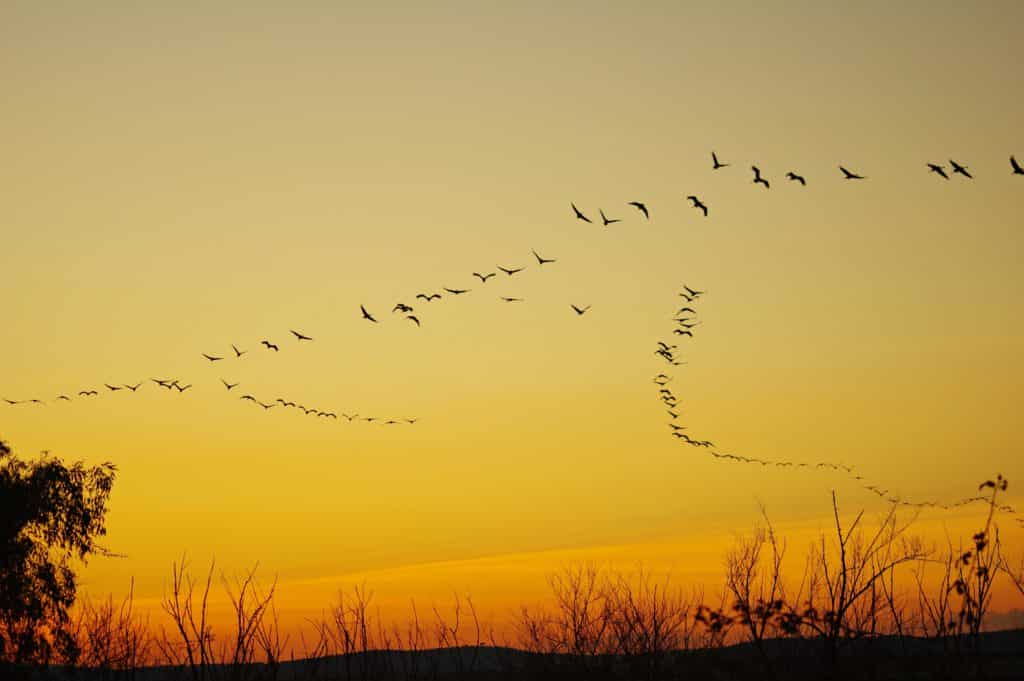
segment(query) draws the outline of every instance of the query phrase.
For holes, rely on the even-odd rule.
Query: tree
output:
[[[77,583],[74,569],[76,562],[85,563],[91,554],[110,555],[96,540],[105,535],[105,517],[116,470],[111,462],[88,468],[82,462],[66,463],[45,453],[36,460],[26,461],[15,456],[7,444],[0,440],[0,664],[50,663],[56,657],[72,662],[77,656],[77,647],[70,629],[69,609],[75,600]]]

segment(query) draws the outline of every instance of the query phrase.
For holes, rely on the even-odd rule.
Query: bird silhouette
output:
[[[683,287],[687,294],[695,299],[706,292],[704,291],[695,290],[685,285]]]
[[[354,419],[358,417],[358,414],[351,414],[342,413],[342,416],[345,418],[350,422],[354,420]]]
[[[579,315],[581,316],[591,308],[591,305],[587,305],[586,307],[581,308],[571,303],[571,308]]]
[[[202,356],[211,362],[219,361],[223,359],[223,357],[217,356],[213,356],[202,352]]]
[[[421,299],[429,303],[430,302],[435,299],[439,299],[443,296],[437,293],[429,294],[420,293],[416,295],[416,299]]]
[[[541,266],[545,264],[554,263],[556,262],[556,259],[550,259],[544,258],[538,254],[535,250],[530,250],[535,257],[539,265]]]
[[[239,350],[233,343],[231,346],[235,354],[236,358],[240,358],[240,357],[248,352],[247,350]]]
[[[407,423],[411,425],[416,423],[419,420],[416,418],[407,418],[405,419],[404,419]]]
[[[294,330],[289,331],[295,336],[298,341],[312,341],[313,338],[303,334]]]
[[[413,308],[404,304],[400,302],[393,308],[392,313],[399,311],[403,313],[408,313],[413,311]]]
[[[123,387],[130,390],[134,393],[135,392],[141,387],[142,383],[143,382],[140,382],[134,385],[128,384],[124,384]]]
[[[694,314],[696,314],[696,310],[695,310],[691,307],[683,307],[678,309],[676,313],[677,314],[681,314],[687,312]]]
[[[511,276],[524,270],[524,267],[516,268],[506,268],[501,266],[497,266],[498,269],[506,274],[506,275]]]
[[[576,207],[574,203],[570,203],[576,218],[585,222],[592,224],[592,221],[586,216]]]
[[[188,384],[184,386],[179,385],[175,382],[174,387],[180,392],[178,393],[182,393],[192,387],[192,384]]]
[[[443,287],[443,290],[453,295],[460,295],[471,291],[468,289],[454,289]]]
[[[795,173],[791,171],[786,174],[787,179],[798,182],[802,185],[806,187],[806,181],[804,177]]]
[[[472,275],[478,278],[482,283],[486,283],[489,278],[496,276],[496,273],[490,273],[484,274],[473,272]]]
[[[703,203],[694,195],[689,196],[685,197],[692,202],[694,208],[702,210],[705,217],[709,216],[708,215],[708,210],[707,206]]]
[[[258,400],[254,401],[260,406],[264,408],[264,410],[268,410],[276,406],[278,406],[274,403],[264,403]]]
[[[377,323],[377,320],[373,316],[373,315],[369,313],[363,305],[360,305],[361,312],[362,314],[362,318],[372,322]]]
[[[96,396],[99,394],[98,391],[94,390],[82,390],[84,391],[79,391],[78,395],[81,396],[85,396],[87,397],[92,396]]]
[[[1015,158],[1012,154],[1010,157],[1010,162],[1014,175],[1024,175],[1024,169]]]
[[[503,301],[511,303],[512,302],[524,302],[524,298],[508,297],[503,296],[499,298]]]
[[[228,391],[232,390],[233,388],[238,386],[240,384],[238,383],[230,383],[223,379],[221,379],[222,382]]]
[[[621,221],[621,219],[609,219],[603,212],[603,210],[599,210],[600,215],[602,219],[603,226],[607,226]]]
[[[851,171],[840,165],[838,167],[844,175],[844,179],[851,180],[857,180],[866,179],[865,177],[855,173]]]
[[[968,171],[967,167],[959,164],[955,160],[950,160],[951,167],[954,174],[961,174],[969,179],[973,179],[973,177]]]
[[[159,386],[165,388],[169,389],[171,386],[172,379],[163,379],[165,380],[151,378],[150,380]]]
[[[673,332],[676,335],[693,337],[693,333],[687,329],[674,329]]]
[[[641,202],[637,201],[632,201],[627,204],[636,208],[644,215],[645,219],[649,219],[649,213],[647,208],[645,204]]]
[[[715,152],[712,150],[711,154],[713,162],[713,170],[717,170],[724,167],[727,167],[732,164],[726,163],[720,163]]]
[[[268,349],[277,352],[279,351],[279,346],[270,342],[267,340],[262,340],[261,343],[263,345]]]
[[[767,188],[765,189],[770,189],[770,185],[768,181],[762,177],[760,169],[756,166],[751,166],[751,170],[754,172],[754,176],[753,183],[758,184],[762,184]]]
[[[927,166],[931,172],[933,172],[937,174],[943,178],[949,181],[949,178],[945,171],[944,167],[941,165],[930,163],[928,163]]]
[[[18,400],[11,400],[7,398],[4,398],[4,401],[10,405],[16,405],[21,404],[22,401]]]
[[[407,315],[406,318],[407,319],[414,322],[417,326],[417,327],[421,326],[420,320],[415,316],[413,315]]]
[[[244,400],[249,400],[255,402],[256,402],[256,398],[253,395],[249,394],[244,394],[246,395],[242,395],[239,399]]]
[[[108,384],[104,383],[105,386],[112,392],[118,391],[124,389],[120,386],[115,386]]]

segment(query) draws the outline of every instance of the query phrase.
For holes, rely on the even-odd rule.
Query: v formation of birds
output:
[[[933,500],[910,501],[885,488],[865,482],[852,466],[828,461],[804,462],[765,459],[722,452],[709,440],[692,437],[680,421],[682,405],[669,386],[673,379],[665,373],[658,373],[654,378],[660,400],[670,418],[670,434],[682,444],[700,449],[718,460],[782,468],[826,469],[845,474],[869,491],[893,504],[917,507],[953,508],[988,499],[980,496],[969,497],[946,503]],[[265,401],[248,393],[237,398],[267,411],[276,408],[291,409],[316,418],[338,420],[339,415],[347,422],[358,422],[388,426],[416,424],[417,418],[371,416],[319,408],[281,397]],[[675,311],[672,335],[675,341],[694,338],[694,329],[700,322],[696,320],[696,303],[705,292],[685,286],[679,294],[684,304]],[[140,381],[135,383],[104,383],[102,388],[90,388],[58,394],[54,402],[69,402],[124,391],[134,394],[147,382]],[[947,182],[957,176],[965,180],[974,180],[974,175],[966,164],[950,159],[947,165],[940,162],[925,162],[925,171]],[[444,286],[437,289],[418,292],[414,297],[415,306],[423,307],[442,299],[471,293],[475,289]],[[477,288],[484,286],[500,272],[503,277],[511,278],[526,270],[527,265],[495,265],[495,271],[473,271],[470,276],[479,281]],[[399,317],[412,326],[421,327],[421,314],[414,305],[399,301],[391,309],[389,317]],[[678,343],[658,341],[655,353],[671,366],[681,366]],[[231,344],[231,352],[199,353],[211,365],[227,359],[238,360],[251,351]],[[179,379],[150,378],[149,383],[173,392],[184,393],[194,386]],[[751,183],[771,190],[771,182],[758,165],[750,165]],[[705,218],[710,216],[709,204],[696,194],[688,194],[684,199]],[[837,179],[844,181],[864,181],[868,176],[839,164]],[[783,174],[787,181],[806,189],[809,183],[805,174],[791,169]],[[645,202],[636,200],[625,203],[646,221],[651,220],[651,211]],[[46,406],[47,401],[39,398],[11,399],[4,397],[3,402],[10,406],[27,405]],[[383,318],[360,303],[358,316],[367,323],[380,324]],[[314,336],[289,328],[289,340],[298,344],[314,342]],[[281,341],[263,338],[258,342],[264,352],[277,353],[281,351]],[[607,215],[603,207],[597,213],[604,228],[622,222],[625,218]],[[573,202],[569,202],[575,220],[590,224],[595,221]],[[531,255],[538,268],[557,263],[557,259],[545,257],[533,249]],[[1012,154],[1009,159],[1011,175],[1024,176],[1024,168]],[[713,150],[711,171],[719,171],[734,165],[720,160]],[[570,302],[569,307],[576,316],[584,316],[592,307]],[[497,298],[502,303],[525,303],[525,298],[504,295]],[[242,384],[220,378],[221,383],[229,394]],[[1005,505],[1000,509],[1019,516],[1015,509]]]

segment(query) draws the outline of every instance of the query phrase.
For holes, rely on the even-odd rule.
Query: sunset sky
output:
[[[869,480],[909,498],[964,498],[998,471],[1010,478],[1007,502],[1024,506],[1022,452],[1024,177],[1010,175],[1009,155],[1024,159],[1020,2],[938,3],[729,3],[365,3],[41,3],[13,0],[0,7],[3,80],[0,224],[0,399],[46,399],[45,407],[0,404],[0,436],[24,456],[43,451],[119,466],[105,544],[128,558],[94,560],[82,576],[86,591],[123,593],[132,575],[141,599],[159,597],[173,561],[185,552],[199,565],[215,557],[227,574],[259,563],[294,613],[318,611],[341,585],[363,580],[398,599],[470,591],[494,613],[542,593],[545,573],[570,560],[645,561],[716,585],[728,541],[757,520],[759,504],[797,539],[829,525],[832,488],[845,510],[882,514],[886,504],[842,475],[721,463],[672,439],[651,377],[666,366],[653,353],[657,339],[669,340],[682,284],[702,289],[695,338],[679,341],[686,365],[672,371],[689,431],[729,452],[772,459],[845,461]],[[419,418],[412,426],[351,425],[240,401],[241,392],[361,415]],[[976,505],[961,513],[925,512],[921,526],[936,536],[975,528],[985,511]],[[195,384],[182,395],[153,386],[109,395],[102,383],[135,383],[155,376]],[[976,176],[943,181],[925,167],[953,158]],[[473,291],[426,305],[413,296],[446,286]],[[498,265],[528,269],[481,284],[470,275]],[[389,311],[398,300],[414,306],[421,329]],[[1024,529],[1007,521],[1004,542],[1019,550]],[[88,387],[104,392],[94,400],[53,401]],[[711,209],[706,220],[683,199],[698,194]],[[752,163],[773,183],[769,191],[750,183]],[[636,199],[650,206],[650,222],[625,203]],[[807,177],[806,189],[783,179],[789,169]],[[839,163],[869,178],[843,182]],[[558,261],[538,269],[530,249]],[[575,221],[570,201],[597,221]],[[623,222],[602,228],[598,209]],[[731,167],[711,171],[711,150]],[[382,323],[360,319],[361,303]],[[315,337],[300,345],[288,329]],[[593,305],[578,317],[568,305]],[[200,353],[229,357],[212,365]],[[230,343],[250,352],[235,360]]]

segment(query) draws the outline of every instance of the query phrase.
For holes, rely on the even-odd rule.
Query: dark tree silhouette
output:
[[[11,664],[47,663],[54,659],[73,660],[77,657],[77,646],[70,630],[69,608],[74,603],[77,583],[74,569],[76,562],[85,562],[92,553],[109,554],[96,540],[105,534],[105,517],[116,470],[111,462],[88,468],[81,461],[69,464],[46,454],[30,462],[17,458],[6,443],[0,441],[0,667]]]

